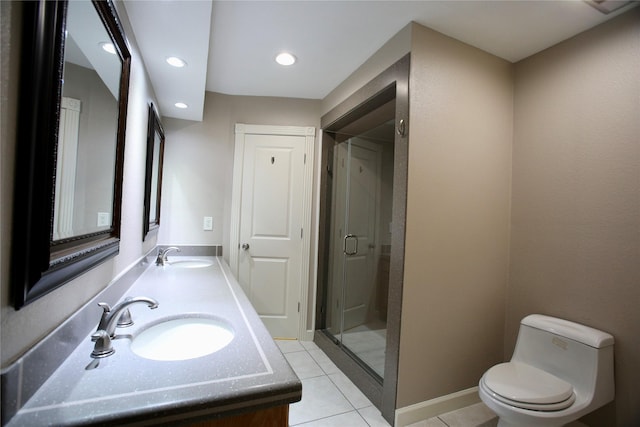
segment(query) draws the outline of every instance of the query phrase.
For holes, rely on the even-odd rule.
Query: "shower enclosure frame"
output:
[[[322,141],[319,219],[318,276],[317,280],[316,321],[314,341],[329,357],[358,387],[381,412],[384,418],[393,426],[396,406],[397,383],[404,259],[407,188],[407,175],[409,130],[409,82],[410,54],[407,54],[321,118]],[[335,133],[355,125],[360,120],[393,101],[395,110],[394,164],[392,214],[392,228],[387,315],[387,333],[384,377],[382,381],[344,347],[337,344],[324,333],[327,311],[325,289],[330,285],[326,267],[329,261],[329,237],[331,233],[331,201],[328,196],[331,190],[330,163],[336,142],[333,137]]]

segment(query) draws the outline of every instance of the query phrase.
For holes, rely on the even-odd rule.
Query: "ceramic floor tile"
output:
[[[370,406],[357,410],[360,414],[371,427],[390,427],[390,425],[382,416],[379,410],[374,406]]]
[[[349,401],[356,409],[364,408],[372,405],[371,401],[362,393],[344,373],[341,372],[329,375],[331,380],[339,389]]]
[[[454,411],[440,415],[439,418],[445,422],[450,427],[488,427],[497,425],[497,416],[483,403],[482,402]]]
[[[278,346],[291,366],[302,382],[302,400],[289,406],[289,426],[301,427],[389,427],[389,423],[383,418],[379,411],[369,400],[329,358],[314,342],[290,340],[276,340]],[[416,422],[406,427],[496,427],[499,418],[483,403],[473,405],[432,418]],[[384,359],[382,351],[373,356],[377,350],[371,341],[375,337],[371,332],[356,335],[350,342],[368,355],[372,355],[371,362],[381,363]]]
[[[300,344],[306,349],[304,350],[310,351],[315,350],[319,350],[319,347],[312,341],[300,341]]]
[[[316,377],[326,374],[324,372],[311,356],[305,350],[300,352],[294,352],[284,353],[285,357],[298,377],[301,379]]]
[[[306,349],[301,345],[299,341],[295,340],[277,340],[276,338],[275,342],[278,346],[283,354],[285,353],[303,351]]]
[[[421,421],[405,426],[408,427],[448,427],[443,421],[436,417]]]
[[[346,413],[324,418],[306,423],[295,425],[295,427],[369,427],[369,424],[362,418],[356,410]]]
[[[331,374],[341,372],[339,369],[329,358],[322,350],[318,349],[319,350],[309,350],[308,352],[318,364],[321,368],[326,374]]]
[[[497,427],[499,421],[497,417],[482,423],[477,426],[478,427]],[[569,425],[568,425],[565,427],[573,427]],[[577,426],[580,427],[585,427],[584,425],[582,426]]]
[[[301,401],[290,405],[289,424],[294,427],[390,427],[380,412],[352,382],[337,367],[315,343],[292,340],[275,340],[278,346],[302,382],[303,388]],[[483,402],[438,416],[414,423],[406,427],[496,427],[498,418]],[[371,343],[366,343],[363,339],[361,350],[371,351]]]
[[[289,406],[289,425],[295,425],[353,411],[353,407],[333,383],[326,375],[314,378],[302,379],[302,400]]]

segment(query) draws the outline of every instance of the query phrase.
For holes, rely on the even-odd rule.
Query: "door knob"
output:
[[[241,246],[242,249],[246,251],[247,250],[249,249],[250,245],[247,243],[243,243]]]

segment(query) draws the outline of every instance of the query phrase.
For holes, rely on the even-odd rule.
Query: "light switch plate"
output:
[[[208,231],[214,230],[213,229],[213,218],[209,216],[205,216],[203,220],[203,230]]]
[[[98,212],[97,215],[97,226],[99,227],[110,226],[111,224],[110,217],[110,213],[108,212]]]

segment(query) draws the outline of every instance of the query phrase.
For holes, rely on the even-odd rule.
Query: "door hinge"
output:
[[[302,163],[306,164],[306,162],[307,156],[305,152],[304,157],[304,162]]]
[[[303,228],[301,228],[301,231],[300,238],[303,239]]]
[[[300,311],[300,302],[298,302],[297,307],[298,314]]]

